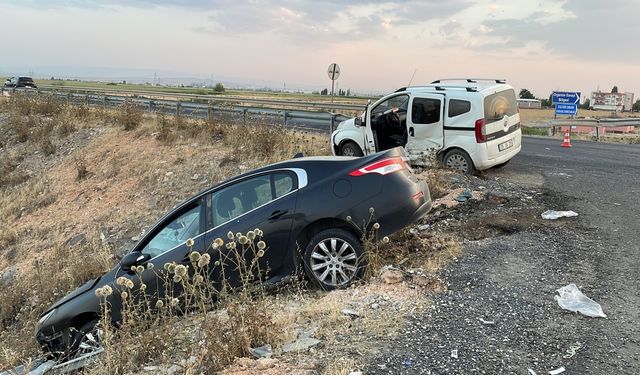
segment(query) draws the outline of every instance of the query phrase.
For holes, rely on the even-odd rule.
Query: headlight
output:
[[[52,310],[40,318],[37,325],[38,325],[38,327],[42,326],[46,320],[50,317],[55,313],[56,309],[54,309]]]

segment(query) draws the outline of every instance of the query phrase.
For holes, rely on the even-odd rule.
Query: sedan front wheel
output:
[[[350,232],[340,229],[326,229],[315,235],[307,245],[304,255],[304,264],[307,275],[312,282],[323,290],[331,290],[348,286],[355,280],[361,277],[363,272],[362,261],[363,250],[360,241]]]

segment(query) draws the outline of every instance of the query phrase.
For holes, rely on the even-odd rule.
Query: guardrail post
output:
[[[599,127],[597,126],[595,126],[596,140],[596,141],[600,141]]]
[[[85,94],[85,98],[84,98],[85,100],[84,101],[86,106],[90,105],[89,104],[89,94],[87,94],[89,93]]]
[[[213,114],[213,110],[211,101],[208,101],[207,113],[207,117],[208,121],[212,121]]]
[[[330,128],[330,133],[332,134],[334,130],[335,126],[335,124],[336,114],[332,113],[331,115]]]
[[[180,116],[181,109],[181,105],[180,101],[177,101],[176,106],[176,116]]]
[[[283,116],[284,122],[284,126],[287,126],[287,111],[284,111]]]
[[[153,112],[153,101],[150,99],[149,98],[148,112],[151,113]]]
[[[71,93],[68,93],[67,96],[67,105],[70,105],[71,103]]]
[[[107,106],[107,99],[108,101],[106,94],[103,98],[103,106],[106,110]]]
[[[246,125],[247,123],[247,112],[248,112],[247,108],[244,108],[243,111],[243,124]],[[285,121],[286,123],[286,118]]]

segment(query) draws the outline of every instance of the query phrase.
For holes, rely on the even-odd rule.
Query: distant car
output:
[[[434,155],[447,167],[471,174],[478,170],[504,167],[521,149],[520,119],[515,90],[502,80],[454,79],[433,81],[430,85],[402,88],[367,106],[362,116],[341,122],[331,136],[333,155],[362,156],[402,145],[407,151],[412,165],[429,165]]]
[[[188,264],[191,250],[210,254],[212,264],[221,257],[210,245],[217,238],[226,238],[228,232],[237,233],[259,228],[268,247],[261,260],[261,269],[269,269],[265,284],[277,284],[291,275],[302,265],[307,277],[316,285],[327,290],[348,286],[362,275],[364,265],[361,261],[363,253],[362,234],[372,228],[370,208],[374,208],[375,222],[379,223],[378,236],[389,235],[422,218],[430,211],[432,203],[427,183],[419,181],[406,162],[406,154],[401,147],[360,158],[348,157],[302,157],[267,166],[230,179],[194,196],[164,216],[110,272],[85,284],[50,307],[41,316],[36,329],[36,338],[46,352],[59,357],[76,355],[89,351],[97,345],[97,331],[95,327],[101,312],[99,301],[95,294],[95,290],[109,284],[116,291],[116,279],[125,276],[138,284],[131,267],[154,265],[154,270],[161,275],[166,272],[163,267],[166,263]],[[145,292],[153,298],[165,290],[164,278],[153,272],[144,272],[141,277],[146,286]],[[112,295],[108,300],[111,306],[114,323],[120,321],[121,299]],[[219,270],[209,273],[214,283],[220,281]],[[226,274],[230,283],[238,275]]]
[[[31,77],[12,77],[5,82],[4,85],[5,88],[32,88],[36,90],[37,86]]]

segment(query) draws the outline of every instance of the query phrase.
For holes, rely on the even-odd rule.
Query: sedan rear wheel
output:
[[[314,236],[308,244],[304,256],[305,271],[312,282],[319,287],[325,290],[329,290],[346,287],[362,275],[361,257],[363,252],[361,243],[353,234],[341,229],[329,229],[321,232]]]

